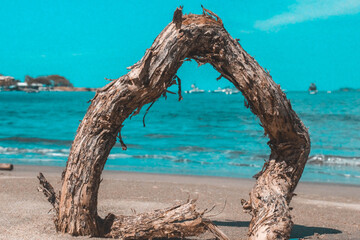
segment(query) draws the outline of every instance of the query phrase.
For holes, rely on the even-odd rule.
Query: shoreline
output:
[[[165,173],[153,172],[129,171],[119,170],[112,170],[104,169],[102,174],[115,174],[113,175],[122,174],[126,174],[137,175],[135,174],[144,175],[156,176],[173,177],[177,177],[182,178],[180,177],[198,178],[223,179],[232,180],[230,179],[252,182],[255,184],[255,179],[253,178],[231,177],[211,175],[204,175],[182,174]],[[28,171],[32,172],[36,169],[43,169],[43,171],[47,171],[51,173],[54,172],[62,172],[66,167],[59,166],[37,165],[14,164],[14,170],[15,168],[17,173],[18,171],[23,172],[28,172]],[[335,182],[308,181],[300,179],[299,184],[308,185],[308,184],[312,185],[327,186],[336,186],[340,187],[342,186],[346,187],[347,186],[360,188],[360,184],[355,184]],[[0,177],[2,172],[8,172],[6,171],[0,171]]]
[[[217,215],[211,218],[231,239],[246,239],[247,229],[251,216],[242,211],[240,199],[248,199],[248,195],[256,180],[247,179],[220,177],[195,176],[113,171],[103,170],[103,181],[100,186],[98,208],[99,214],[102,218],[108,213],[132,215],[131,209],[141,212],[172,206],[178,202],[183,202],[190,196],[198,199],[197,205],[198,209],[211,208],[214,204],[218,205],[211,213]],[[58,192],[60,188],[62,167],[16,165],[13,171],[0,171],[0,213],[0,239],[74,239],[70,236],[56,233],[52,221],[52,214],[47,213],[51,207],[42,194],[36,191],[38,184],[36,176],[41,171]],[[294,226],[291,238],[319,239],[319,233],[323,239],[360,239],[360,186],[354,186],[334,184],[300,182],[295,192],[297,194],[289,205],[294,208],[292,212]],[[209,239],[210,235],[205,234],[196,239]],[[80,237],[75,239],[87,239],[88,237]],[[226,201],[225,209],[221,211]]]
[[[1,90],[1,88],[0,87],[0,92],[19,92],[30,93],[49,92],[96,92],[98,88],[79,87],[53,87],[52,89],[44,90],[38,90],[31,88],[26,88],[18,90]]]

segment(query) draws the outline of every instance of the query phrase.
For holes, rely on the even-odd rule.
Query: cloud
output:
[[[294,24],[316,19],[325,19],[332,16],[346,15],[351,14],[355,14],[360,12],[360,0],[298,0],[297,3],[290,6],[288,11],[274,16],[268,19],[256,21],[254,25],[255,28],[265,31],[290,24]]]
[[[250,34],[254,32],[253,30],[240,30],[240,33],[246,34]]]

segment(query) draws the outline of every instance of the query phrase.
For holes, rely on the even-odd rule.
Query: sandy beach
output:
[[[169,175],[104,171],[103,176],[103,181],[100,186],[98,207],[100,216],[104,216],[109,212],[128,215],[133,214],[132,209],[139,213],[145,211],[172,206],[176,203],[186,201],[189,194],[193,198],[198,198],[197,207],[201,209],[211,208],[215,203],[217,207],[208,215],[217,215],[210,218],[232,239],[246,239],[247,228],[251,217],[242,211],[240,203],[241,198],[246,198],[255,181],[246,179]],[[61,167],[24,166],[16,166],[12,172],[0,171],[0,239],[74,239],[70,236],[56,233],[52,221],[51,207],[42,194],[37,191],[38,182],[36,176],[38,172],[42,172],[58,191],[60,184]],[[294,208],[292,214],[295,225],[293,229],[291,239],[360,239],[360,187],[356,186],[310,183],[300,183],[296,191],[297,194],[290,205]],[[211,234],[204,234],[197,239],[212,239]],[[88,237],[81,237],[75,239],[88,239]],[[226,200],[225,209],[221,212],[223,207]]]

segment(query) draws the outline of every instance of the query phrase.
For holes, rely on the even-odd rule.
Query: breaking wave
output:
[[[37,148],[31,149],[23,148],[3,147],[0,146],[0,154],[9,155],[28,154],[35,154],[53,156],[68,156],[69,152],[69,149],[53,149]]]
[[[64,140],[52,139],[48,139],[32,137],[28,138],[24,137],[8,137],[6,138],[0,138],[0,141],[24,143],[40,143],[47,144],[66,145],[71,145],[73,141],[69,140]]]
[[[256,164],[240,163],[231,162],[229,163],[228,164],[228,165],[240,167],[253,167],[260,168],[261,166]]]
[[[360,157],[347,157],[343,156],[329,155],[318,154],[310,157],[309,156],[308,163],[308,164],[317,165],[336,165],[347,166],[360,167]]]

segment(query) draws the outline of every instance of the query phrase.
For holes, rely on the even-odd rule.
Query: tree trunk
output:
[[[252,112],[258,116],[266,134],[270,139],[271,156],[258,177],[257,182],[250,195],[250,201],[243,204],[245,209],[251,210],[252,218],[249,230],[249,239],[289,239],[292,223],[289,212],[289,204],[296,186],[302,174],[310,149],[310,142],[307,130],[292,108],[290,103],[278,85],[274,83],[270,75],[248,54],[244,51],[238,42],[231,37],[225,29],[220,18],[209,10],[203,9],[203,15],[182,15],[181,7],[175,11],[173,20],[159,35],[140,61],[131,67],[128,73],[98,90],[88,110],[77,131],[63,176],[63,182],[57,208],[56,227],[58,231],[75,235],[83,235],[104,236],[107,222],[101,219],[97,213],[97,198],[100,181],[100,176],[108,156],[118,137],[124,149],[127,149],[120,136],[123,121],[132,114],[137,114],[143,105],[153,102],[167,92],[167,88],[176,83],[180,85],[180,80],[175,74],[185,59],[190,58],[201,64],[209,63],[225,78],[234,84],[243,94]],[[110,228],[115,232],[105,233],[109,236],[121,236],[117,228]]]

